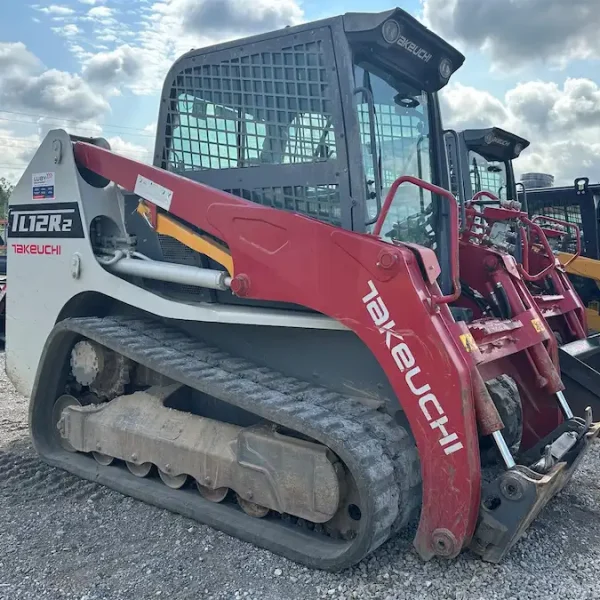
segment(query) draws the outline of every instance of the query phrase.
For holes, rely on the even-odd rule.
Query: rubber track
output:
[[[184,333],[154,321],[117,316],[105,318],[73,318],[62,322],[56,327],[78,333],[166,376],[226,402],[314,438],[331,447],[352,472],[363,495],[363,511],[368,506],[370,519],[369,531],[361,526],[357,537],[365,547],[360,556],[348,552],[348,565],[333,560],[331,570],[339,570],[357,562],[378,547],[406,524],[420,503],[420,469],[416,448],[409,434],[389,416],[366,406],[357,400],[298,379],[288,377],[229,354],[188,336]],[[300,556],[296,548],[289,557],[312,566],[331,567],[315,564],[314,556]],[[258,540],[258,544],[270,549],[269,543]]]

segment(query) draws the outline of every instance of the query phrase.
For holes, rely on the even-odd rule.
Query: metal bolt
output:
[[[131,456],[132,461],[136,462],[138,458],[137,454],[133,453]]]
[[[442,557],[451,557],[457,553],[457,542],[455,537],[450,530],[440,528],[435,530],[432,534],[432,544],[435,554]]]
[[[170,464],[166,464],[165,467],[165,472],[167,472],[167,473],[171,471],[171,467]]]
[[[206,485],[210,485],[211,483],[211,478],[207,476],[204,479],[204,480],[206,484]]]
[[[250,284],[249,278],[245,274],[241,274],[234,277],[231,282],[231,289],[234,294],[240,297],[246,296],[248,292]]]
[[[247,493],[247,497],[250,501],[253,497],[253,495],[252,491],[248,491]]]
[[[78,279],[81,274],[81,259],[80,255],[76,253],[73,256],[71,260],[71,275],[74,279]]]
[[[99,442],[96,443],[96,448],[97,450],[101,450],[101,443]]]
[[[397,257],[395,254],[385,251],[380,254],[377,266],[386,270],[390,269],[394,266],[397,261]]]

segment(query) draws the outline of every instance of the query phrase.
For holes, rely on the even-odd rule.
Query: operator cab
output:
[[[523,151],[530,145],[529,141],[497,127],[481,129],[470,129],[457,133],[451,130],[445,132],[447,153],[450,170],[451,190],[461,202],[469,201],[480,191],[489,191],[501,200],[517,200],[516,184],[512,161],[520,156]],[[462,175],[469,173],[468,178]]]
[[[447,84],[452,74],[464,63],[464,56],[400,8],[378,13],[351,13],[187,53],[174,64],[165,81],[159,117],[154,165],[263,205],[293,211],[357,232],[371,232],[390,186],[400,175],[412,175],[448,189],[447,169],[437,92]],[[395,239],[423,244],[436,250],[443,272],[448,262],[449,210],[429,192],[408,184],[400,187],[382,230],[382,237],[392,243]],[[162,260],[178,259],[199,266],[214,266],[208,259],[189,250],[171,238],[160,236],[157,251]],[[206,301],[243,302],[227,292],[192,291]],[[441,281],[442,288],[448,289],[449,282]]]

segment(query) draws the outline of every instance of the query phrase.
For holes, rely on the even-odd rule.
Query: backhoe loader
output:
[[[555,359],[557,343],[522,279],[514,258],[493,248],[459,242],[459,210],[449,186],[438,94],[464,62],[464,56],[400,8],[380,13],[351,13],[193,51],[177,60],[166,77],[160,107],[153,166],[116,155],[104,139],[81,139],[60,129],[49,131],[11,196],[8,235],[11,288],[7,309],[7,373],[18,390],[30,397],[30,430],[35,448],[48,464],[196,520],[311,567],[337,571],[357,563],[417,518],[413,545],[422,559],[454,558],[468,548],[491,563],[501,561],[548,502],[567,484],[600,430],[589,408],[583,417],[573,416]],[[52,202],[32,199],[32,178],[52,172],[56,197]],[[472,297],[501,292],[512,317],[495,316]],[[490,478],[482,479],[482,464],[498,467]]]
[[[496,127],[487,129],[467,130],[460,132],[446,130],[445,136],[451,176],[451,189],[460,201],[465,224],[462,228],[462,239],[476,237],[487,228],[491,244],[513,255],[533,297],[559,344],[559,356],[562,375],[572,405],[576,413],[582,415],[587,405],[600,408],[600,374],[597,370],[599,366],[600,336],[594,335],[589,336],[586,309],[567,273],[582,252],[579,227],[577,223],[559,218],[566,216],[566,211],[537,210],[540,205],[540,195],[523,187],[519,193],[512,162],[529,146],[529,141]],[[570,244],[573,254],[567,255],[557,252],[559,245]],[[506,229],[511,233],[498,237],[497,233]]]

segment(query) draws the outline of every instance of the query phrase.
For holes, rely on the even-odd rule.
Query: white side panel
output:
[[[10,212],[25,211],[25,221],[17,221],[14,214],[9,222],[7,272],[8,285],[6,327],[6,368],[8,376],[21,394],[30,395],[43,347],[63,308],[70,299],[85,291],[96,291],[156,315],[187,320],[323,329],[347,329],[332,319],[317,315],[304,315],[293,312],[208,304],[194,305],[175,302],[141,289],[108,273],[96,262],[89,240],[89,225],[96,216],[105,215],[122,227],[120,191],[113,183],[103,190],[91,187],[80,176],[75,165],[69,137],[62,129],[49,132],[11,196]],[[77,203],[83,224],[83,237],[73,237],[74,225],[69,229],[69,222],[53,220],[51,228],[42,214],[51,210],[64,216],[69,203]],[[32,174],[53,172],[53,199],[35,198],[32,187]],[[80,276],[74,277],[72,264],[76,255],[80,264]],[[62,150],[58,165],[54,160],[58,143]]]

